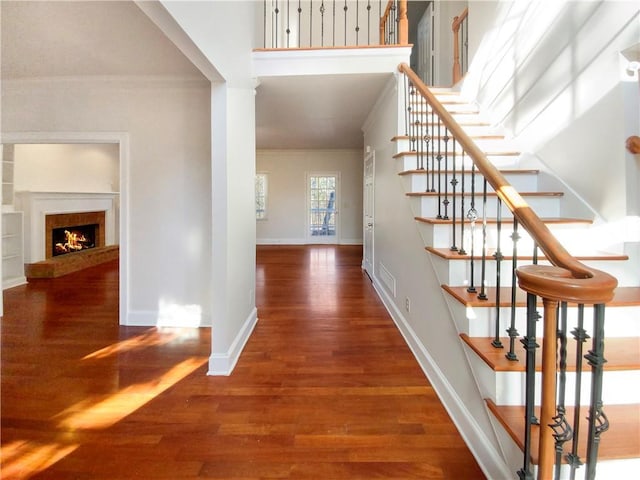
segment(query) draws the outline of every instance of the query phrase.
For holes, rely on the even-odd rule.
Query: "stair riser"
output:
[[[451,224],[431,224],[420,222],[419,228],[424,229],[424,233],[428,243],[424,246],[432,246],[438,248],[447,248],[451,246],[453,241],[453,229]],[[588,234],[589,224],[575,222],[577,223],[551,223],[547,225],[550,230],[570,251],[574,251],[570,246],[571,241],[584,238]],[[511,255],[513,250],[513,241],[511,237],[513,230],[513,224],[512,215],[503,217],[500,235],[500,244],[503,255]],[[534,243],[527,231],[519,226],[518,231],[519,238],[517,242],[517,247],[519,254],[532,255],[534,247]],[[496,222],[487,223],[487,245],[492,249],[496,249],[498,236]],[[474,234],[476,251],[479,252],[482,244],[482,218],[476,222]],[[464,232],[464,243],[466,251],[470,251],[471,226],[466,222]],[[456,228],[456,243],[460,244],[460,227],[459,224]],[[457,221],[459,221],[461,213],[458,209],[457,214]],[[469,202],[465,200],[465,209],[468,209]]]
[[[439,155],[443,155],[448,154],[453,157],[454,142],[451,136],[448,141],[443,140],[444,134],[444,128],[439,134],[436,128],[434,132],[431,127],[419,126],[414,126],[409,132],[407,136],[411,138],[401,138],[397,140],[397,148],[399,152],[421,150],[424,154],[435,158]],[[517,146],[509,142],[502,138],[485,138],[489,135],[480,133],[475,135],[469,134],[474,144],[482,150],[491,152],[498,151],[517,151]],[[456,157],[459,158],[463,151],[462,147],[456,143],[455,148]],[[411,137],[416,139],[412,142]]]
[[[561,197],[551,196],[527,196],[524,199],[531,208],[541,217],[560,217],[560,203]],[[438,212],[438,204],[445,199],[434,196],[423,196],[419,197],[411,197],[414,204],[414,212],[419,216],[429,218],[433,218],[437,216]],[[497,210],[497,201],[496,197],[491,197],[487,199],[486,211],[488,216],[495,217]],[[482,198],[476,195],[475,200],[475,208],[478,213],[478,217],[482,216],[483,208]],[[501,213],[503,218],[511,218],[512,215],[508,208],[503,204],[501,208]],[[471,197],[467,196],[464,200],[466,205],[470,208],[471,204]],[[453,214],[452,199],[451,197],[448,212],[451,217]],[[444,214],[444,207],[440,205],[441,214]],[[459,206],[460,196],[455,202]]]
[[[487,155],[490,162],[498,168],[510,168],[514,169],[518,167],[519,161],[519,156],[507,154],[502,155],[498,154]],[[397,164],[398,172],[417,169],[421,167],[418,162],[416,154],[406,154],[396,158]],[[456,169],[465,169],[470,170],[473,163],[470,157],[466,156],[456,156]],[[453,163],[452,157],[448,161],[450,170],[452,169]],[[481,181],[478,176],[476,184],[481,185]],[[396,153],[406,152],[409,150],[403,150]],[[429,167],[431,168],[432,162],[429,160]],[[426,164],[421,166],[426,170]],[[426,155],[423,161],[426,162]]]
[[[467,334],[471,337],[492,337],[495,332],[496,311],[495,307],[466,307],[448,294],[445,293],[459,332]],[[605,337],[640,337],[640,324],[637,320],[640,315],[640,306],[617,306],[605,308]],[[518,333],[518,341],[526,332],[526,307],[515,307],[515,326]],[[499,332],[501,336],[506,337],[511,320],[511,307],[500,307],[500,323]],[[576,328],[578,321],[577,308],[570,306],[567,315],[567,330],[572,341],[573,337],[570,333]],[[588,332],[593,330],[593,307],[585,306],[584,313],[583,326]],[[542,325],[537,323],[537,334],[541,334]],[[537,310],[542,311],[542,306]]]
[[[476,362],[473,368],[481,390],[483,397],[493,400],[497,405],[524,405],[526,400],[525,395],[525,372],[494,372],[485,362]],[[640,389],[630,389],[628,385],[636,385],[640,380],[640,370],[622,371],[604,371],[603,378],[603,404],[634,404],[640,402]],[[588,405],[590,401],[591,379],[590,367],[585,363],[583,367],[581,395],[580,405]],[[576,376],[575,372],[566,372],[566,391],[565,406],[575,406],[574,392]],[[541,373],[536,371],[536,392],[535,405],[540,405],[541,379]],[[466,345],[469,354],[476,355]]]
[[[422,192],[426,191],[427,187],[432,188],[432,183],[438,185],[437,176],[434,183],[430,173],[415,173],[404,175],[405,191],[410,192]],[[506,174],[504,178],[519,191],[537,191],[537,175],[533,173],[528,174]],[[458,171],[455,178],[457,179],[456,191],[461,192],[464,185],[464,192],[471,192],[473,183],[471,175],[465,171],[464,180]],[[447,173],[446,181],[443,175],[440,184],[443,190],[446,182],[448,184],[448,190],[452,192],[452,188],[451,182],[453,178],[451,173]],[[481,177],[476,176],[474,190],[482,189],[483,185]],[[494,192],[493,188],[488,184],[488,192]]]
[[[440,257],[433,254],[433,265],[437,272],[440,283],[455,286],[469,285],[471,276],[471,262],[467,260],[451,260]],[[583,263],[593,268],[607,272],[624,271],[626,262],[622,260],[585,260]],[[485,262],[485,286],[489,287],[496,286],[497,262],[489,256]],[[512,264],[511,260],[505,260],[501,263],[500,270],[500,285],[503,287],[512,286]],[[481,278],[482,260],[474,260],[474,269],[475,285],[479,289],[481,285]],[[638,286],[635,284],[627,284],[627,278],[622,276],[618,279],[620,286]],[[532,264],[531,260],[518,262],[520,266],[525,265]],[[551,265],[548,261],[539,260],[539,265]]]

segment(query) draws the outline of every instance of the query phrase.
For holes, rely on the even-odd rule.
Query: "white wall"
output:
[[[363,153],[360,149],[354,150],[258,150],[256,157],[256,172],[268,173],[268,213],[266,219],[257,221],[257,242],[264,244],[306,244],[306,204],[306,174],[313,172],[337,172],[340,177],[340,194],[338,219],[340,236],[338,243],[358,244],[362,243],[362,193]]]
[[[211,303],[211,277],[210,84],[205,81],[186,82],[144,79],[99,80],[90,79],[58,79],[19,81],[4,81],[2,85],[2,133],[20,139],[20,132],[120,132],[126,132],[129,138],[128,171],[123,173],[126,184],[122,184],[122,191],[127,193],[128,211],[121,212],[126,221],[121,230],[128,254],[123,273],[128,282],[126,322],[132,324],[155,324],[160,320],[168,323],[181,324],[188,320],[194,323],[210,323]]]
[[[640,37],[640,8],[636,1],[604,2],[517,2],[470,2],[470,41],[474,44],[470,50],[475,52],[464,87],[467,97],[477,98],[494,123],[503,127],[520,145],[522,150],[537,155],[547,168],[562,179],[604,219],[614,220],[635,211],[627,202],[627,189],[632,187],[624,181],[627,159],[624,144],[629,120],[625,110],[625,84],[627,75],[621,67],[621,51],[638,44]]]
[[[15,146],[14,155],[14,191],[69,192],[119,192],[119,146],[115,144],[24,144]]]

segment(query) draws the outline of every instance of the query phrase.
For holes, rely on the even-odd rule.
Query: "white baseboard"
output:
[[[305,245],[309,244],[309,240],[302,238],[259,238],[255,240],[257,245]],[[362,245],[364,240],[360,239],[340,239],[339,244],[342,245]]]
[[[516,478],[516,473],[511,471],[499,451],[492,446],[492,442],[485,434],[442,372],[393,301],[377,278],[373,278],[373,285],[378,294],[432,386],[482,470],[489,479],[508,480]]]
[[[227,352],[219,353],[212,353],[209,359],[209,366],[208,375],[217,376],[226,376],[230,375],[234,368],[244,347],[257,323],[257,309],[254,308],[244,323]]]

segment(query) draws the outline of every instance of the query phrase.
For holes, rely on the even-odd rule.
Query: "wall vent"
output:
[[[393,298],[397,297],[396,296],[396,279],[380,261],[380,268],[379,272],[380,274],[380,278],[382,282],[390,292]]]

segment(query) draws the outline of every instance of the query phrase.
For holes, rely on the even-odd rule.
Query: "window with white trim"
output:
[[[256,220],[267,219],[267,193],[268,179],[266,173],[257,173],[255,179],[255,190],[256,212]]]

